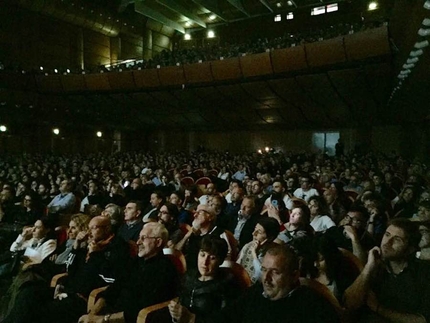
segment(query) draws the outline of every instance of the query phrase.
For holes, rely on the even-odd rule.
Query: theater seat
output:
[[[137,323],[172,323],[172,319],[168,310],[168,306],[171,301],[178,301],[178,298],[174,298],[174,299],[147,307],[141,310],[138,315]]]

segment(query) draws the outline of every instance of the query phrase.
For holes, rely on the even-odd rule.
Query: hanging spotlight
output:
[[[0,125],[0,132],[6,132],[7,131],[7,127],[4,125]]]
[[[98,138],[101,138],[102,136],[102,132],[101,131],[97,131],[96,135],[97,135]]]
[[[60,131],[58,128],[54,128],[53,131],[53,132],[55,135],[59,135]]]

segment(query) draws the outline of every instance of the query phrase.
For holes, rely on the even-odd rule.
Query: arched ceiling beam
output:
[[[176,0],[157,0],[158,3],[170,9],[171,10],[176,12],[186,17],[200,26],[204,28],[207,28],[206,23],[195,14],[190,11],[179,4],[178,4]]]
[[[140,0],[135,2],[135,11],[160,23],[180,32],[185,35],[185,29],[178,23],[172,20],[155,10],[149,7],[144,4],[144,1]]]

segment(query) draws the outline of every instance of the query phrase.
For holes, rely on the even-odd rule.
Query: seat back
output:
[[[252,282],[247,271],[246,271],[244,267],[237,263],[230,261],[224,261],[222,265],[220,266],[220,270],[228,272],[232,274],[233,274],[235,282],[237,283],[237,287],[241,289],[241,290],[245,290],[246,289],[252,285]]]
[[[184,275],[186,272],[187,268],[186,261],[185,257],[181,251],[179,250],[168,248],[164,248],[163,250],[163,254],[165,255],[172,261],[180,275]]]
[[[175,299],[170,300],[157,304],[147,307],[141,310],[138,315],[137,323],[171,323],[172,321],[169,310],[168,311],[168,306],[171,301],[179,301],[176,297]]]

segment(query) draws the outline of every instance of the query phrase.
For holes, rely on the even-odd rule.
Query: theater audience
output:
[[[137,242],[141,230],[143,226],[142,217],[142,205],[140,201],[135,200],[131,200],[126,206],[124,210],[124,222],[119,228],[117,232],[118,237],[121,237],[125,242],[132,241]]]
[[[428,219],[427,221],[419,223],[419,231],[421,235],[421,239],[419,243],[419,247],[420,249],[417,253],[417,258],[421,259],[422,260],[430,260],[430,222]]]
[[[314,196],[309,199],[308,205],[310,210],[310,224],[315,232],[324,232],[328,229],[337,225],[332,220],[328,215],[328,208],[326,202],[324,198],[319,196]]]

